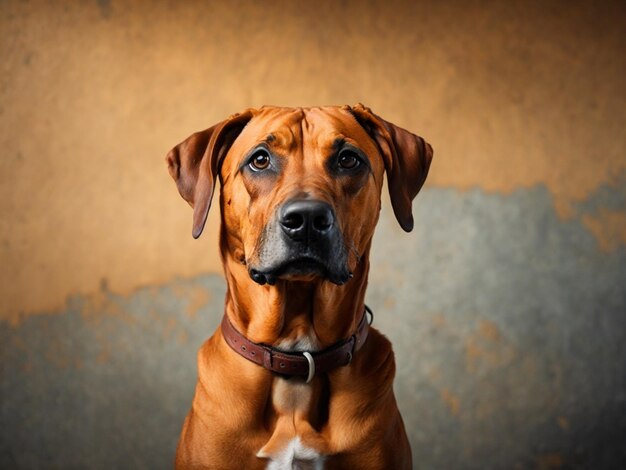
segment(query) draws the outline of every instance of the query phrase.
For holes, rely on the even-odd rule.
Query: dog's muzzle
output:
[[[332,206],[324,201],[312,199],[291,199],[282,204],[277,211],[273,221],[265,229],[259,251],[257,266],[249,266],[249,272],[252,279],[259,284],[274,284],[277,278],[293,278],[314,275],[325,278],[338,285],[344,284],[351,276],[347,266],[347,252],[341,231],[338,226]]]

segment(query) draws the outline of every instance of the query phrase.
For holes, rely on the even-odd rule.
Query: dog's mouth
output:
[[[276,266],[269,269],[261,269],[249,268],[250,277],[256,282],[262,285],[265,284],[274,285],[278,279],[299,280],[305,281],[314,279],[316,277],[326,279],[338,285],[343,285],[352,277],[352,273],[346,268],[335,270],[331,269],[326,262],[314,257],[308,256],[304,256],[296,258],[290,259]]]
[[[344,285],[352,276],[348,264],[348,254],[342,235],[336,224],[323,234],[300,234],[302,237],[289,233],[276,220],[264,228],[256,248],[247,261],[248,271],[251,278],[260,285],[267,284],[274,285],[278,280],[312,282],[320,280],[326,280],[338,285]]]

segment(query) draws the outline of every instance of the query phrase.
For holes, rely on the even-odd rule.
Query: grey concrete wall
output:
[[[626,469],[626,132],[626,15],[623,2],[275,2],[6,2],[0,3],[0,144],[5,152],[0,165],[0,468],[170,468],[181,425],[190,404],[196,377],[195,352],[222,318],[224,286],[216,253],[217,211],[213,211],[203,239],[190,240],[191,212],[177,194],[162,162],[166,151],[185,136],[247,106],[364,102],[385,118],[425,136],[436,151],[429,181],[415,203],[415,232],[401,232],[386,200],[373,249],[368,302],[376,314],[375,326],[390,337],[399,356],[395,389],[414,453],[416,469]]]

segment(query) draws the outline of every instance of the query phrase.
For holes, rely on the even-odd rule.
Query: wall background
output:
[[[73,2],[4,1],[0,6],[0,146],[4,151],[0,163],[0,466],[4,468],[168,468],[195,383],[195,351],[220,320],[224,290],[217,253],[217,210],[212,211],[207,231],[199,241],[191,240],[191,212],[171,182],[162,158],[180,140],[248,106],[365,103],[384,118],[426,137],[436,150],[430,177],[415,203],[416,231],[404,235],[386,203],[375,242],[369,301],[377,314],[376,323],[402,353],[395,386],[419,468],[618,468],[626,463],[626,163],[626,9],[623,2],[270,2],[115,2],[102,0]]]

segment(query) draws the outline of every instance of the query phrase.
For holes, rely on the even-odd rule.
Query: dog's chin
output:
[[[326,264],[314,258],[303,257],[287,261],[271,268],[249,268],[249,274],[251,279],[261,285],[265,284],[274,285],[278,279],[282,280],[311,282],[317,279],[325,279],[337,285],[343,285],[352,277],[352,273],[349,272],[347,268],[332,269]]]

